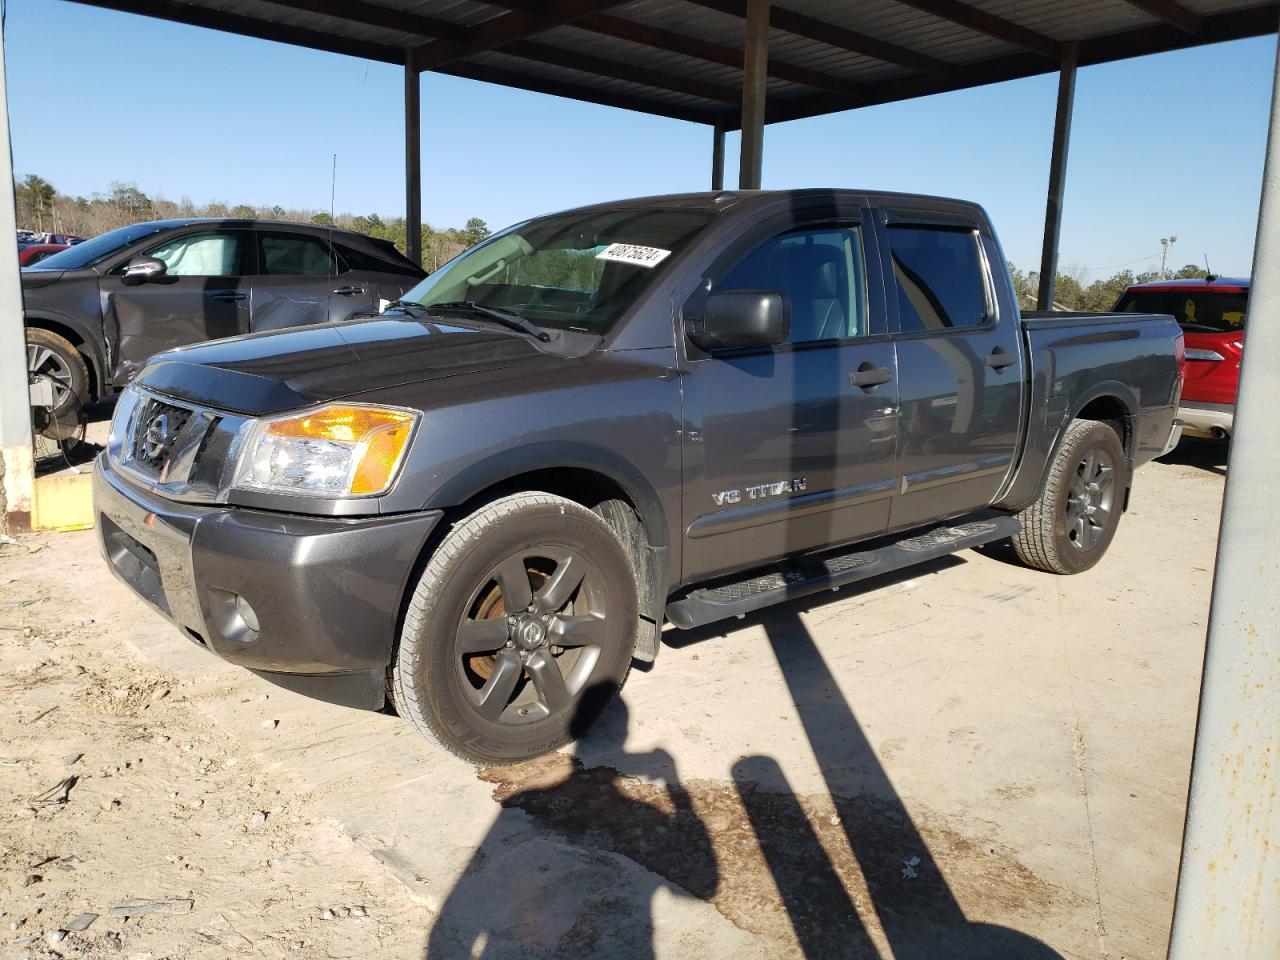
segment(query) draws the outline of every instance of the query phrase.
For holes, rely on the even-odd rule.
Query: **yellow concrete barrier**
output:
[[[70,531],[91,528],[95,522],[92,500],[92,469],[86,466],[81,473],[69,473],[35,478],[32,519],[32,530]]]

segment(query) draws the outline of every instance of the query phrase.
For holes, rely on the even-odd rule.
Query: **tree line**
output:
[[[1169,279],[1202,279],[1209,275],[1205,269],[1194,264],[1189,264],[1162,277],[1159,271],[1146,271],[1135,274],[1132,270],[1123,270],[1108,278],[1085,283],[1085,271],[1079,268],[1057,273],[1054,295],[1054,309],[1075,311],[1098,312],[1109,311],[1126,288],[1134,284]],[[1033,309],[1037,300],[1040,275],[1038,271],[1024,272],[1010,262],[1009,268],[1020,306]]]
[[[186,197],[176,202],[157,196],[148,196],[133,183],[111,182],[107,191],[86,197],[63,194],[41,176],[31,173],[15,184],[18,226],[24,229],[91,237],[134,223],[160,219],[196,217],[285,220],[335,226],[393,242],[402,253],[406,250],[407,224],[403,216],[384,220],[378,214],[360,215],[340,213],[332,217],[327,210],[256,206],[212,201],[199,206]],[[422,266],[430,273],[465,249],[491,235],[484,220],[471,217],[462,228],[439,228],[424,224],[421,230]]]

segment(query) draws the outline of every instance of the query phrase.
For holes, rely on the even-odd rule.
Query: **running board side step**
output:
[[[667,605],[666,618],[677,628],[688,629],[726,618],[737,616],[781,602],[895,571],[962,550],[1011,537],[1020,530],[1020,521],[1012,515],[988,511],[960,522],[908,533],[903,538],[849,552],[804,556],[752,578],[694,590],[686,596]]]

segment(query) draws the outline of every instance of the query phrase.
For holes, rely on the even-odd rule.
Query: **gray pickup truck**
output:
[[[348,706],[395,709],[437,745],[477,763],[512,763],[561,746],[588,725],[623,684],[634,660],[655,660],[664,624],[690,628],[983,544],[1010,540],[1023,563],[1058,574],[1085,571],[1106,552],[1128,500],[1134,468],[1169,449],[1177,434],[1183,338],[1169,316],[1021,314],[996,236],[982,208],[956,200],[838,190],[677,195],[600,205],[523,222],[471,249],[423,281],[380,318],[238,337],[156,355],[121,397],[94,482],[101,544],[111,569],[199,645],[284,687]]]

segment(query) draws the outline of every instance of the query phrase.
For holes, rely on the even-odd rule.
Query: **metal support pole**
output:
[[[30,523],[34,494],[34,471],[31,438],[31,420],[21,287],[15,235],[16,214],[3,47],[3,17],[0,17],[0,528],[26,529]]]
[[[1169,954],[1171,960],[1230,957],[1234,960],[1273,960],[1280,955],[1280,509],[1275,498],[1275,481],[1280,472],[1280,379],[1275,375],[1280,366],[1280,57],[1276,67],[1250,295],[1248,345],[1243,358],[1219,540],[1185,830]]]
[[[420,92],[421,78],[411,51],[406,51],[404,105],[405,109],[406,229],[406,257],[416,264],[422,264],[421,233],[422,220],[420,106]]]
[[[741,116],[741,140],[739,189],[759,189],[761,185],[764,115],[765,117],[770,0],[747,0]]]
[[[1037,310],[1052,310],[1057,270],[1063,204],[1078,57],[1078,45],[1073,42],[1064,46],[1061,64],[1045,219],[1045,225],[1037,303]]]
[[[724,163],[726,123],[718,118],[713,125],[713,138],[711,184],[711,191],[721,191],[724,187]]]

